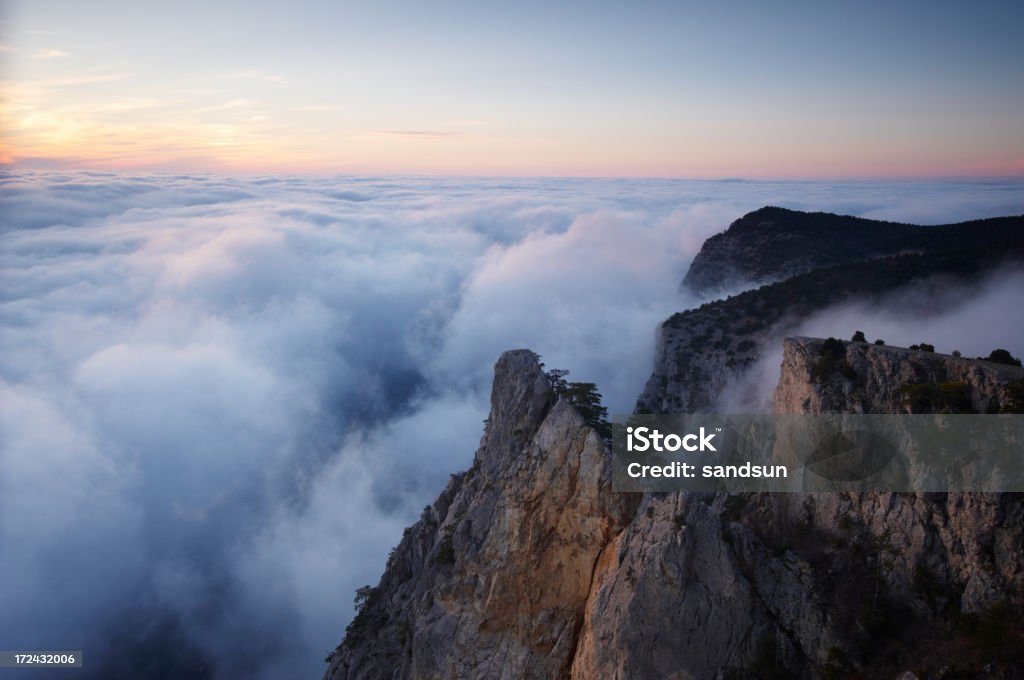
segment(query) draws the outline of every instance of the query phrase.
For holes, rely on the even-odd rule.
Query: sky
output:
[[[641,2],[428,2],[139,2],[132,0],[5,0],[0,11],[1,161],[35,168],[314,173],[725,178],[964,177],[1024,176],[1024,43],[1018,38],[1024,10],[1020,2]]]
[[[9,649],[84,649],[83,678],[195,677],[264,679],[321,676],[325,654],[341,641],[356,588],[378,582],[390,549],[456,472],[469,468],[484,427],[494,363],[505,349],[530,348],[575,380],[596,382],[611,413],[630,412],[650,372],[660,323],[669,315],[700,303],[678,285],[704,240],[747,212],[768,204],[930,224],[1024,212],[1021,180],[829,182],[261,176],[24,170],[0,173],[0,598],[0,642]],[[899,347],[928,340],[940,350],[985,356],[997,346],[1024,355],[1022,318],[1005,313],[1020,298],[1024,277],[1007,273],[976,288],[927,300],[896,294],[889,303],[829,310],[808,321],[803,331],[848,338],[856,328]],[[751,379],[727,393],[767,396],[777,380],[779,357],[774,354]]]

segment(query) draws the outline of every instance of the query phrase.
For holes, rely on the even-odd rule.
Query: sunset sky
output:
[[[426,174],[798,178],[988,176],[1024,176],[1024,2],[718,2],[210,2],[13,0],[0,4],[0,74],[3,102],[0,114],[0,159],[21,167],[257,172],[422,173]]]

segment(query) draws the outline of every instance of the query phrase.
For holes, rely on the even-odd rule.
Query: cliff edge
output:
[[[610,493],[610,453],[602,439],[567,401],[556,397],[536,355],[526,349],[504,353],[496,364],[489,420],[471,469],[453,477],[446,489],[405,534],[393,552],[378,586],[362,593],[363,602],[341,645],[328,659],[327,680],[394,678],[566,678],[573,660],[588,595],[602,550],[630,519],[636,500],[628,495]]]
[[[604,442],[565,401],[556,399],[534,353],[521,350],[504,354],[496,366],[491,415],[472,469],[457,476],[396,547],[378,587],[363,592],[364,601],[342,644],[329,658],[328,679],[423,678],[715,679],[893,677],[911,667],[927,676],[944,668],[962,678],[1021,679],[1024,666],[1024,503],[1019,494],[621,494],[610,491],[609,454]],[[845,361],[820,362],[822,339],[788,338],[777,395],[779,412],[889,412],[906,404],[901,387],[961,379],[977,392],[979,407],[1008,409],[1009,386],[1024,378],[1022,369],[896,348],[843,343]]]

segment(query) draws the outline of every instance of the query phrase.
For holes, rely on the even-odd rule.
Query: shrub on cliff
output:
[[[1021,359],[1015,357],[1007,350],[999,348],[992,351],[988,357],[985,360],[992,362],[1021,367],[1022,363]]]
[[[607,420],[608,410],[602,404],[602,396],[597,390],[596,383],[582,382],[570,382],[562,395],[574,406],[587,423],[597,431],[603,438],[611,438],[611,426]]]
[[[837,371],[845,378],[852,381],[857,377],[855,372],[846,359],[846,344],[842,341],[830,336],[823,343],[817,360],[812,371],[812,378],[817,382],[823,382],[833,373]]]
[[[833,359],[838,359],[845,356],[845,344],[844,342],[833,337],[828,337],[823,343],[819,354],[823,357],[827,357]]]
[[[611,426],[607,419],[608,413],[607,408],[602,405],[602,396],[598,391],[595,383],[587,382],[568,382],[565,378],[570,372],[564,369],[552,369],[546,372],[556,395],[569,401],[576,409],[588,424],[592,427],[605,439],[610,439],[612,432]]]
[[[908,406],[912,413],[973,413],[973,408],[970,396],[970,386],[965,382],[946,382],[937,384],[922,384],[906,385],[900,388],[898,392],[902,395],[904,404]]]
[[[1002,409],[1002,412],[1007,413],[1024,414],[1024,380],[1016,382],[1006,386],[1007,396],[1007,401],[1005,405]]]

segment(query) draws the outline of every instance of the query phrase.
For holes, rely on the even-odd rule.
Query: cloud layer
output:
[[[155,658],[173,651],[182,677],[315,677],[351,615],[352,590],[379,577],[387,552],[454,471],[467,467],[481,432],[493,362],[505,348],[531,347],[552,367],[569,368],[573,378],[598,382],[612,411],[629,410],[650,370],[656,324],[693,303],[677,290],[684,271],[705,238],[749,210],[773,204],[929,223],[1024,211],[1019,186],[996,183],[791,183],[272,177],[268,178],[27,172],[0,176],[2,206],[0,368],[2,439],[0,506],[1,637],[9,648],[85,648],[93,675],[116,676],[125,658]]]

